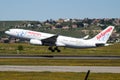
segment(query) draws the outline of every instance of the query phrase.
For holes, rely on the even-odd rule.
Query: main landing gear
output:
[[[56,52],[54,51],[61,52],[61,50],[59,50],[57,46],[53,48],[52,46],[47,49],[51,51],[52,52]]]

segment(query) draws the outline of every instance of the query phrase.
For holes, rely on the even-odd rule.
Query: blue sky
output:
[[[0,20],[36,20],[43,21],[49,19],[53,19],[55,20],[61,18],[75,18],[79,19],[88,18],[120,18],[120,0],[0,0]]]

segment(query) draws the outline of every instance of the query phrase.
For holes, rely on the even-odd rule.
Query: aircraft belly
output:
[[[74,42],[67,42],[65,43],[66,47],[75,48],[84,48],[97,47],[93,44],[95,43],[90,43],[86,41],[82,42],[78,41]]]

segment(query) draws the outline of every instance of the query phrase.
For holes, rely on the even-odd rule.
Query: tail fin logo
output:
[[[101,39],[103,37],[113,29],[114,28],[110,27],[108,29],[103,32],[101,32],[100,35],[99,33],[97,37],[96,35],[97,40]]]

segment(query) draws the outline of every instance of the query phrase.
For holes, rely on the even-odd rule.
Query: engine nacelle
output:
[[[42,45],[42,42],[39,40],[35,39],[31,39],[30,42],[30,44],[38,45]]]

